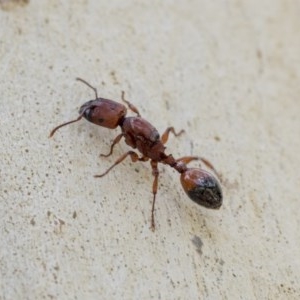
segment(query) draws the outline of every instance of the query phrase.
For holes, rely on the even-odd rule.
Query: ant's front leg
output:
[[[108,154],[100,154],[100,156],[104,157],[108,157],[113,153],[113,149],[116,144],[120,142],[121,138],[125,135],[122,133],[118,135],[114,140],[111,146],[110,151]]]
[[[163,134],[161,138],[162,143],[164,144],[168,141],[169,135],[169,134],[171,131],[174,135],[176,137],[180,135],[186,131],[182,130],[177,133],[175,131],[174,127],[168,127]]]
[[[131,103],[129,101],[125,100],[125,93],[126,92],[122,91],[121,96],[122,101],[126,103],[131,111],[132,111],[137,114],[138,117],[142,117],[141,116],[138,109]]]

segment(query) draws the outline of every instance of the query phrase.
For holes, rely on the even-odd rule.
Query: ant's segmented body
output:
[[[114,146],[124,137],[125,143],[134,149],[137,149],[141,154],[141,158],[135,151],[128,151],[118,158],[113,165],[100,175],[96,175],[93,177],[104,177],[110,170],[123,161],[126,157],[130,156],[132,162],[141,161],[150,161],[154,178],[152,190],[153,196],[151,215],[151,229],[155,229],[154,215],[155,203],[158,186],[158,180],[159,174],[158,167],[158,163],[162,163],[173,168],[181,174],[180,178],[182,186],[189,198],[198,204],[208,208],[217,209],[222,205],[222,191],[219,182],[208,172],[199,168],[188,168],[187,164],[194,160],[200,160],[217,175],[216,171],[209,161],[203,158],[194,156],[187,156],[176,159],[170,154],[165,154],[165,145],[168,140],[170,132],[177,136],[184,132],[182,129],[179,133],[176,133],[173,127],[168,127],[161,137],[156,129],[147,121],[141,117],[138,109],[124,98],[124,92],[122,92],[122,99],[128,106],[130,110],[138,115],[134,117],[126,117],[127,111],[126,107],[122,104],[114,101],[98,97],[97,89],[92,86],[81,78],[76,78],[94,90],[96,98],[95,100],[91,100],[82,105],[79,111],[79,118],[62,124],[54,128],[50,134],[51,138],[59,128],[78,121],[83,117],[94,124],[111,129],[121,126],[121,132],[114,140],[107,155],[101,154],[101,156],[108,157],[113,153]]]

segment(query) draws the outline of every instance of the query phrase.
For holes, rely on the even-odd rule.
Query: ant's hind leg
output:
[[[203,162],[206,166],[207,167],[212,170],[219,179],[221,181],[222,181],[222,177],[220,173],[218,172],[217,171],[214,167],[211,162],[206,159],[202,157],[199,157],[199,160]]]
[[[177,162],[183,163],[187,165],[189,163],[194,160],[199,160],[199,157],[197,156],[184,156],[186,157],[182,157],[178,159],[176,159],[176,163]]]
[[[175,131],[174,127],[168,127],[163,134],[161,138],[162,143],[164,144],[168,141],[169,135],[169,134],[171,131],[174,135],[176,137],[180,135],[186,131],[182,130],[177,133]]]
[[[124,133],[122,133],[118,135],[114,140],[111,146],[110,151],[108,154],[101,154],[99,155],[103,157],[107,157],[109,156],[113,153],[113,149],[116,144],[119,143],[119,142],[124,135],[122,134]]]
[[[190,163],[190,162],[195,160],[199,160],[204,163],[205,166],[215,173],[215,174],[221,181],[221,176],[214,167],[207,159],[201,157],[195,156],[184,156],[186,157],[182,157],[176,160],[176,162],[180,162],[186,164]]]
[[[132,111],[137,114],[138,118],[139,117],[141,116],[138,110],[134,105],[129,102],[130,101],[125,100],[125,93],[126,92],[122,91],[121,96],[122,101],[126,103],[130,109]]]
[[[102,174],[98,175],[94,175],[95,178],[99,178],[104,176],[109,173],[112,169],[120,163],[128,156],[130,156],[133,163],[139,160],[138,154],[133,151],[128,151],[116,160],[115,163]]]
[[[155,231],[155,224],[154,215],[155,205],[156,197],[158,186],[158,180],[159,172],[157,166],[158,163],[155,161],[151,160],[152,173],[154,177],[153,185],[152,189],[153,197],[152,207],[151,214],[151,230],[154,231]]]

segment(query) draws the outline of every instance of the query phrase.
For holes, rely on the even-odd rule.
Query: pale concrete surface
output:
[[[16,2],[8,7],[0,6],[1,180],[0,209],[1,242],[0,255],[0,299],[300,299],[300,215],[299,135],[300,129],[300,34],[299,1],[274,0],[258,1],[92,1],[32,1],[22,6]],[[193,204],[185,195],[179,183],[179,176],[169,168],[160,166],[161,174],[156,213],[156,233],[149,231],[150,220],[152,175],[148,164],[125,162],[103,179],[94,179],[92,175],[100,173],[129,148],[123,143],[117,146],[113,157],[104,159],[98,157],[99,153],[108,151],[110,142],[119,131],[106,130],[83,121],[60,130],[52,140],[47,137],[53,127],[77,116],[80,105],[94,96],[92,91],[74,80],[78,75],[97,87],[101,96],[119,100],[121,90],[161,132],[169,125],[188,130],[187,134],[177,139],[171,137],[166,151],[178,157],[184,155],[201,155],[211,160],[223,175],[224,206],[218,211],[211,211]]]

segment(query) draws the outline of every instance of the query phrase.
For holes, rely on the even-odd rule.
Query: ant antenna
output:
[[[64,123],[54,128],[51,132],[49,136],[50,139],[58,129],[72,123],[78,122],[83,116],[86,110],[84,110],[79,116],[77,119]]]
[[[80,81],[85,84],[89,87],[94,90],[96,98],[97,100],[98,98],[97,89],[84,80],[80,78],[77,77],[76,80],[79,81]]]

